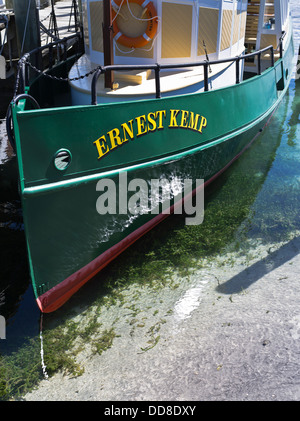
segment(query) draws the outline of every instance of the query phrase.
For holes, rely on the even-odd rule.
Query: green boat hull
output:
[[[135,179],[145,180],[148,184],[154,179],[203,179],[205,184],[209,183],[224,171],[252,142],[265,126],[286,91],[290,79],[293,54],[292,37],[283,57],[261,74],[230,87],[202,93],[155,99],[98,105],[49,108],[28,111],[23,100],[13,107],[12,113],[20,178],[20,188],[32,283],[39,308],[44,312],[52,312],[61,306],[85,283],[125,249],[166,217],[167,213],[154,214],[150,212],[133,217],[129,212],[100,215],[95,206],[100,194],[96,186],[100,179],[111,179],[118,191],[120,173],[126,173],[128,183]],[[65,170],[60,170],[53,164],[58,151],[68,151],[71,161]],[[170,212],[174,211],[171,200]]]

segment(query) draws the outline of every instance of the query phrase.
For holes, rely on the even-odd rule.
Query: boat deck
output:
[[[100,75],[97,85],[97,96],[110,101],[119,100],[123,98],[136,97],[140,99],[155,95],[155,74],[150,70],[142,71],[114,71],[114,79],[115,89],[104,88],[104,76]],[[202,66],[192,68],[171,70],[165,70],[160,72],[160,88],[162,94],[175,95],[179,90],[183,93],[194,93],[203,91],[204,83],[204,71]],[[88,73],[98,65],[91,63],[86,55],[83,55],[72,68],[69,73],[69,77],[71,89],[79,94],[84,94],[90,99],[93,74],[81,79],[76,80],[80,76]],[[209,66],[209,80],[210,84],[214,83],[213,89],[229,85],[235,82],[226,73],[234,63],[220,63]],[[220,77],[223,73],[225,77]]]

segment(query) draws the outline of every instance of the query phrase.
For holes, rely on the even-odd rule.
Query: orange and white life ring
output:
[[[151,0],[128,0],[129,2],[139,4],[143,9],[144,7],[143,16],[146,12],[147,27],[145,33],[139,36],[135,37],[129,37],[123,34],[118,27],[115,17],[117,13],[115,9],[119,10],[122,0],[111,0],[112,8],[113,30],[115,41],[127,47],[132,48],[139,48],[145,46],[155,36],[157,29],[158,24],[158,20],[156,10]]]

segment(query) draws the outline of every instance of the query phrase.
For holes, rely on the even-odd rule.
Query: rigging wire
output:
[[[28,2],[26,18],[24,29],[22,44],[21,49],[21,54],[20,54],[22,57],[23,53],[24,45],[26,36],[28,21],[30,8],[31,4],[31,0],[28,0]]]

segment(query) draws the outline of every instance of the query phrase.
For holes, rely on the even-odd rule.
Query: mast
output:
[[[113,40],[112,19],[111,4],[111,0],[103,0],[103,37],[104,59],[104,65],[112,65],[114,60],[113,59]],[[109,88],[112,89],[113,87],[114,78],[113,71],[109,71],[104,73],[105,83],[105,88]]]

